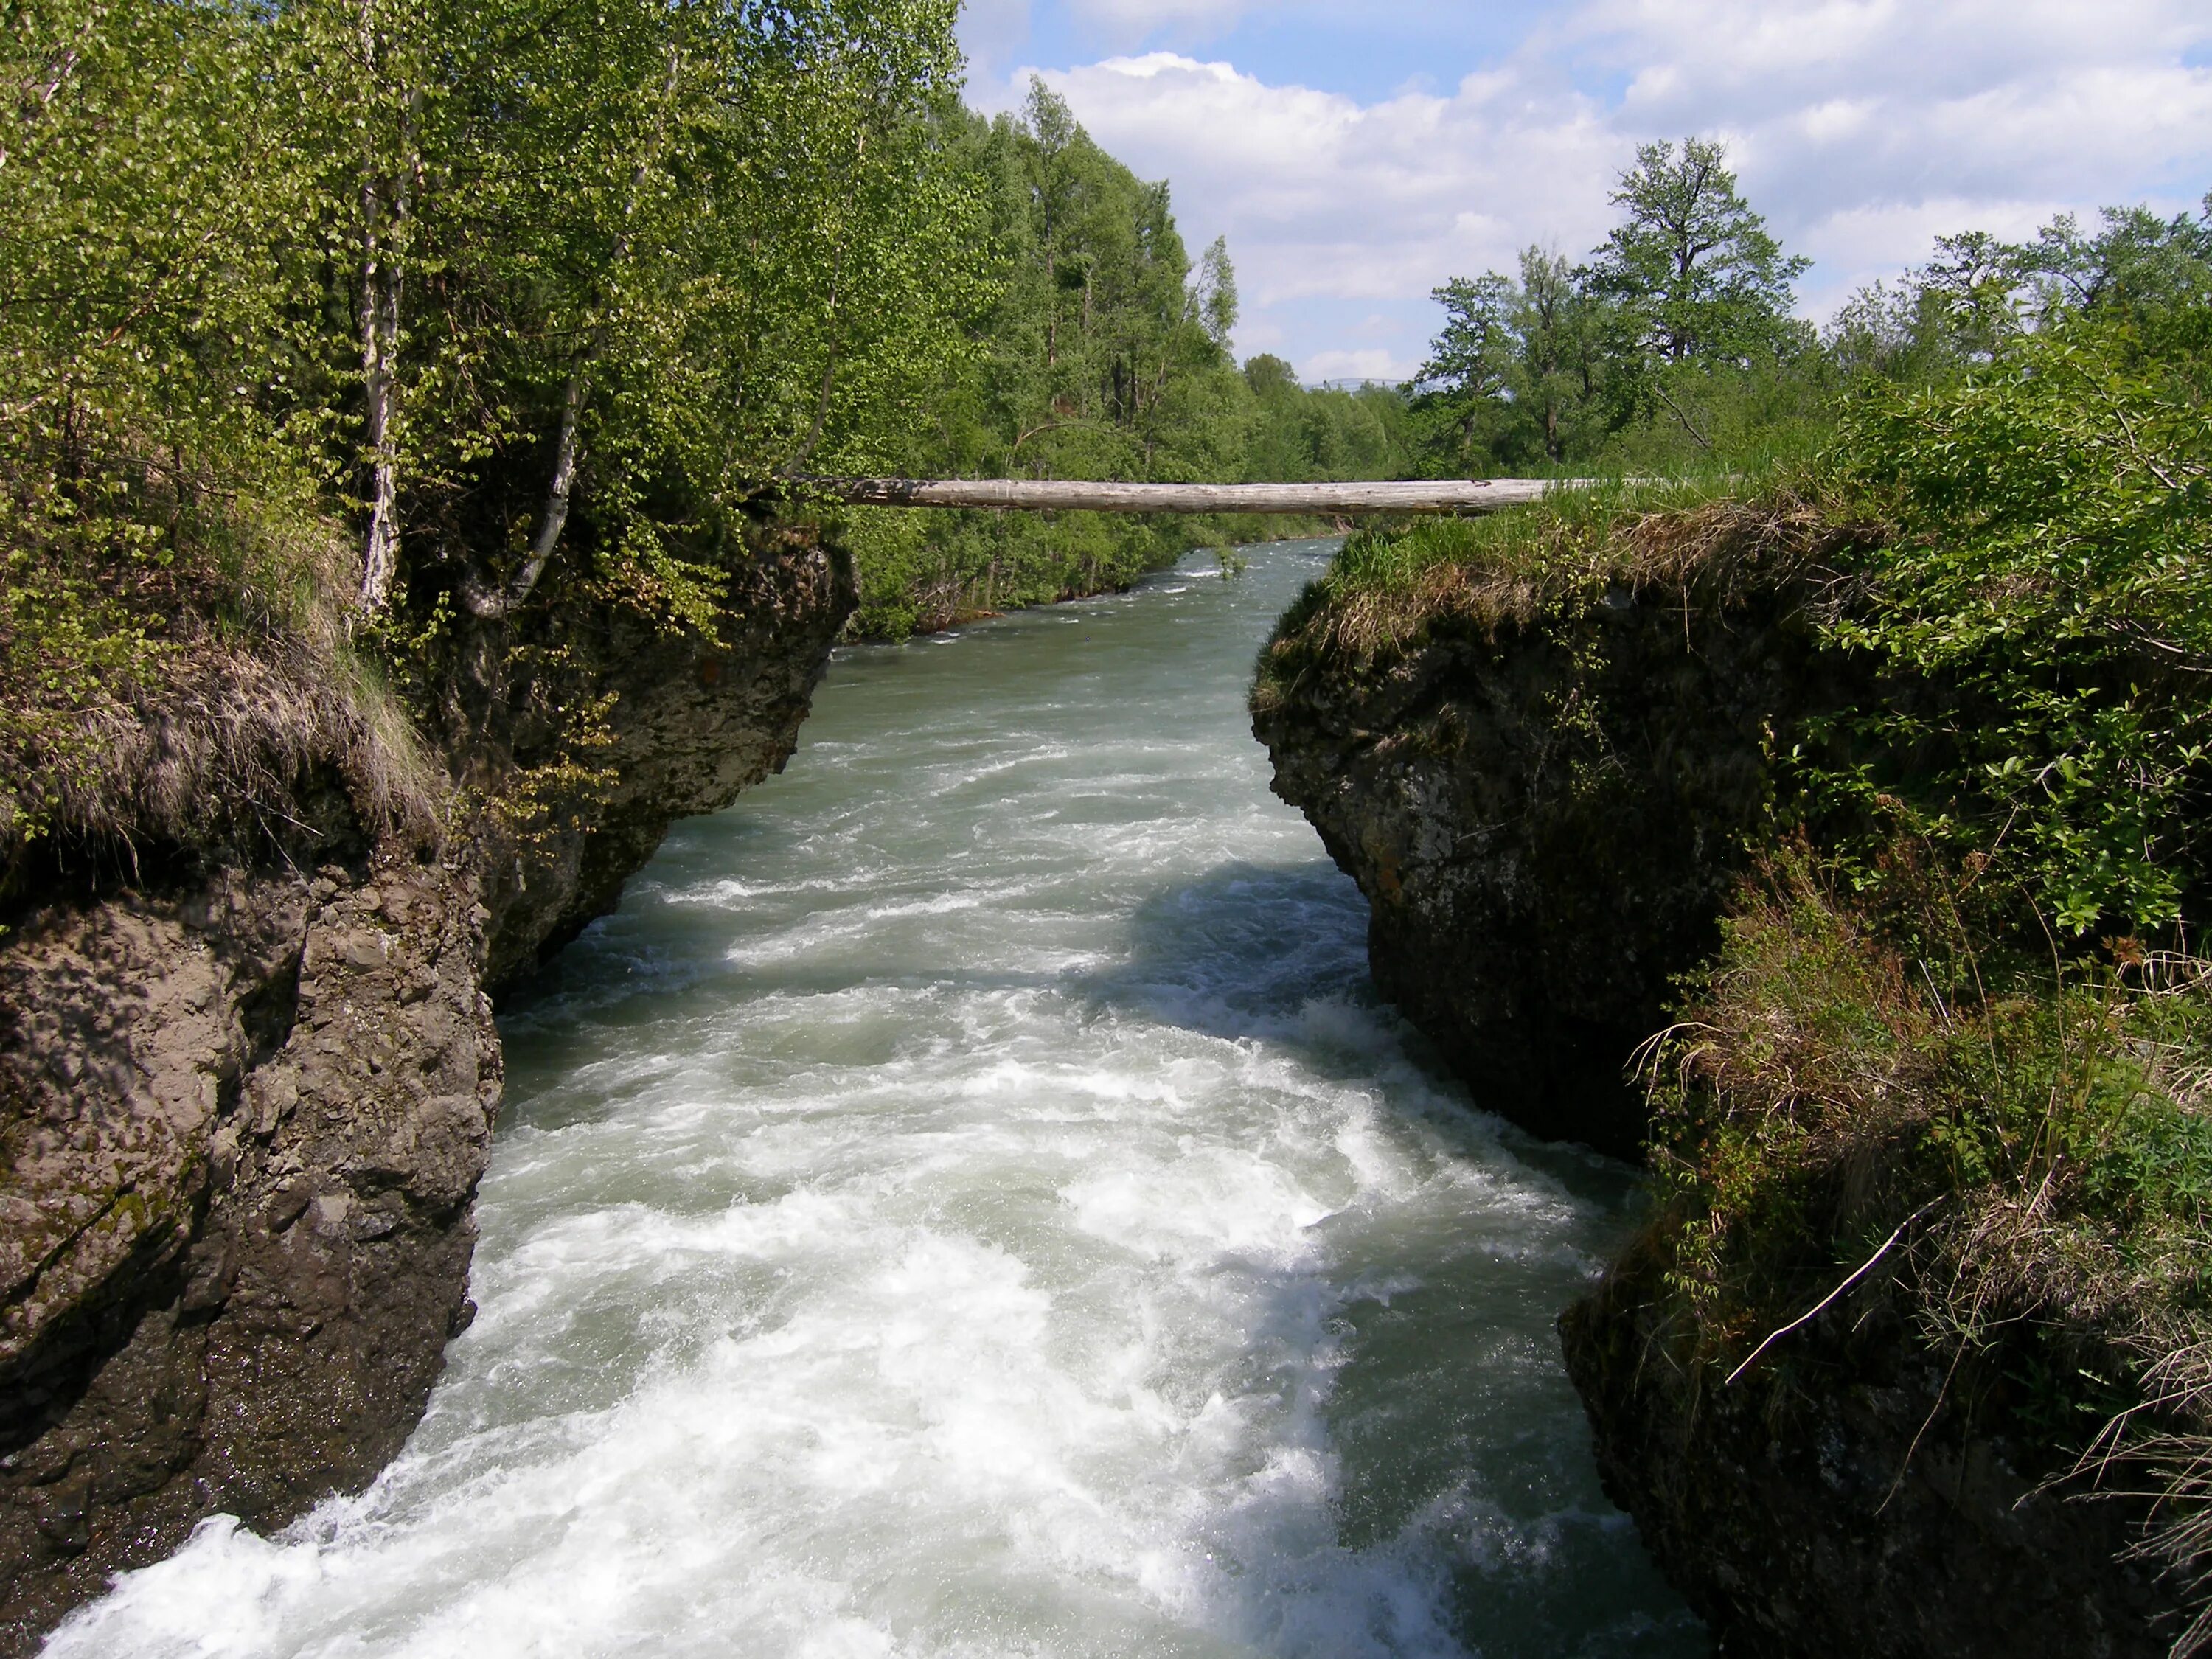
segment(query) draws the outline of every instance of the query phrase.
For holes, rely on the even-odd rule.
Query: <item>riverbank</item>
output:
[[[825,1639],[944,1653],[968,1648],[1445,1659],[1474,1648],[1691,1659],[1705,1639],[1600,1490],[1549,1322],[1623,1237],[1635,1186],[1621,1170],[1534,1145],[1468,1109],[1366,983],[1361,897],[1267,785],[1243,717],[1245,665],[1274,617],[1331,550],[1286,544],[1229,581],[1203,554],[1133,590],[896,646],[839,650],[787,770],[721,814],[680,824],[623,903],[502,1011],[507,1103],[478,1205],[477,1304],[416,1439],[374,1490],[277,1540],[216,1530],[88,1613],[56,1653],[137,1659],[222,1629],[241,1659],[343,1642],[380,1659],[455,1644],[497,1658],[561,1643],[769,1656]]]
[[[1136,518],[1088,513],[912,512],[850,509],[839,531],[857,550],[861,598],[846,633],[851,641],[878,643],[929,635],[1018,610],[1127,592],[1145,578],[1170,569],[1191,553],[1244,547],[1277,544],[1343,533],[1344,525],[1277,517],[1220,514]]]
[[[1907,789],[1947,776],[1936,731],[1969,748],[2009,690],[1845,644],[1916,526],[1809,493],[1753,501],[1583,501],[1493,527],[1441,526],[1358,543],[1287,616],[1261,659],[1252,707],[1278,781],[1373,900],[1376,976],[1494,1105],[1539,1132],[1644,1153],[1660,1182],[1650,1227],[1562,1328],[1613,1495],[1636,1516],[1660,1562],[1734,1650],[1780,1654],[2162,1653],[2194,1617],[2192,1451],[2205,1431],[2192,1360],[2203,1329],[2200,1077],[2209,1000],[2197,963],[2156,939],[2108,937],[2059,951],[1974,844],[1897,835]],[[1881,746],[1897,729],[1920,733],[1902,787]],[[1870,786],[1864,798],[1832,787],[1839,752]],[[1976,822],[1963,793],[1948,823]]]
[[[502,1098],[503,1059],[489,1001],[612,904],[677,817],[713,810],[781,765],[854,596],[848,564],[803,529],[765,526],[729,568],[726,606],[711,634],[672,630],[621,606],[576,607],[460,632],[416,657],[411,715],[347,645],[329,597],[240,629],[215,588],[162,617],[160,672],[116,687],[87,749],[45,741],[49,766],[17,774],[52,789],[43,835],[15,847],[0,950],[0,1065],[8,1309],[0,1343],[0,1646],[19,1652],[114,1573],[162,1557],[215,1513],[270,1530],[380,1471],[420,1419],[451,1336],[468,1325],[473,1200]],[[599,710],[586,745],[562,711]]]

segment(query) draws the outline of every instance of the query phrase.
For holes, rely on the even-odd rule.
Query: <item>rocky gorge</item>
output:
[[[1821,643],[1819,615],[1838,600],[1832,557],[1856,532],[1806,509],[1721,506],[1633,520],[1589,560],[1470,560],[1395,580],[1334,576],[1307,592],[1260,657],[1253,728],[1273,755],[1275,791],[1303,810],[1372,904],[1369,951],[1376,980],[1483,1103],[1541,1136],[1642,1157],[1659,1078],[1644,1061],[1680,1006],[1682,979],[1711,958],[1772,817],[1778,751],[1807,718],[1879,700],[1905,708],[1953,695],[1932,683],[1889,679]],[[2164,1654],[2176,1636],[2174,1587],[2142,1555],[2146,1498],[2082,1500],[2093,1485],[2024,1424],[2030,1360],[2001,1337],[1944,1362],[1916,1331],[1910,1300],[1880,1274],[1838,1287],[1833,1312],[1794,1339],[1787,1364],[1744,1376],[1715,1355],[1683,1310],[1674,1218],[1662,1212],[1560,1322],[1567,1367],[1589,1413],[1608,1493],[1633,1516],[1656,1562],[1711,1626],[1723,1652],[1759,1656]],[[1816,1201],[1845,1205],[1864,1168]]]
[[[449,817],[441,834],[377,826],[332,754],[307,750],[275,761],[263,835],[199,845],[139,841],[19,877],[0,939],[0,1650],[18,1653],[115,1572],[165,1555],[205,1516],[227,1512],[267,1529],[371,1479],[421,1417],[449,1339],[470,1321],[471,1205],[501,1104],[502,1066],[492,1000],[614,902],[677,817],[714,811],[782,764],[856,592],[849,561],[807,528],[763,525],[735,558],[714,631],[674,631],[629,607],[579,605],[456,629],[440,659],[435,738]],[[257,687],[234,684],[200,702],[198,716],[244,726]],[[171,714],[150,709],[133,738],[161,756],[191,746]],[[550,711],[588,704],[599,714],[580,765]]]
[[[849,563],[805,527],[763,524],[741,555],[714,634],[672,631],[630,609],[578,605],[454,632],[431,657],[426,725],[452,795],[444,836],[380,824],[338,760],[309,754],[285,783],[283,829],[257,844],[154,845],[18,889],[0,945],[0,1085],[9,1146],[0,1517],[7,1553],[6,1640],[20,1650],[120,1570],[164,1557],[206,1516],[228,1513],[264,1533],[376,1475],[421,1418],[451,1337],[468,1326],[473,1199],[501,1099],[503,1064],[491,1006],[615,902],[678,817],[714,811],[783,763],[854,595]],[[1881,681],[1820,641],[1843,531],[1811,512],[1721,507],[1650,521],[1593,567],[1442,572],[1410,592],[1309,590],[1264,651],[1252,711],[1281,796],[1302,811],[1365,897],[1374,978],[1484,1103],[1543,1136],[1634,1156],[1649,1130],[1645,1080],[1626,1074],[1718,939],[1775,798],[1777,747],[1804,717],[1877,697],[1908,704],[1928,688]],[[2152,1654],[2167,1648],[2174,1597],[2154,1563],[2133,1558],[2142,1503],[2091,1503],[2020,1424],[2019,1352],[1932,1365],[1895,1301],[1872,1281],[1799,1342],[1785,1370],[1725,1378],[1677,1322],[1670,1244],[1656,1223],[1559,1327],[1609,1494],[1637,1520],[1652,1555],[1731,1654]]]

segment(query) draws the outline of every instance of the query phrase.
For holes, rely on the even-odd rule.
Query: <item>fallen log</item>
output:
[[[1086,511],[1120,514],[1249,514],[1354,517],[1399,514],[1481,514],[1535,501],[1554,484],[1547,480],[1510,479],[1372,483],[1200,484],[1111,483],[1051,480],[936,480],[804,477],[787,480],[787,487],[797,495],[878,507]]]

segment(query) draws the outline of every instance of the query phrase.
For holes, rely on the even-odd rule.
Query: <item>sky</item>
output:
[[[1579,257],[1600,242],[1616,216],[1607,198],[1640,143],[1693,133],[1724,140],[1744,193],[1791,251],[1811,257],[1800,308],[1823,319],[1862,284],[1925,260],[1936,235],[1972,228],[2022,237],[2058,213],[2143,202],[2168,213],[2196,209],[2212,188],[2212,4],[2203,0],[965,0],[960,33],[970,59],[969,103],[990,112],[1018,106],[1034,73],[1065,96],[1094,138],[1145,179],[1170,180],[1178,223],[1193,253],[1225,234],[1241,284],[1240,355],[1283,355],[1305,379],[1406,378],[1419,364],[1442,316],[1428,293],[1452,276],[1510,269],[1532,242]]]

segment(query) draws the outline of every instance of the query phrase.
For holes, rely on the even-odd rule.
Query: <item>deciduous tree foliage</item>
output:
[[[1173,218],[1167,185],[1144,182],[1093,143],[1061,100],[1037,82],[1021,112],[989,120],[949,106],[941,111],[934,136],[952,166],[976,181],[986,214],[989,296],[966,320],[969,347],[925,399],[928,414],[901,458],[908,475],[1209,483],[1395,477],[1409,470],[1395,396],[1306,392],[1281,360],[1256,360],[1252,374],[1240,373],[1229,349],[1238,311],[1235,274],[1224,241],[1191,258]],[[863,628],[892,635],[963,613],[1116,586],[1199,544],[1279,532],[1276,527],[1226,522],[988,514],[908,515],[860,512],[854,521],[866,587]]]
[[[929,115],[954,94],[953,0],[9,0],[0,44],[0,721],[15,773],[51,776],[83,713],[162,653],[174,617],[264,611],[301,586],[343,585],[362,621],[461,605],[493,617],[582,581],[675,620],[706,620],[720,554],[749,496],[782,471],[879,465],[964,346],[958,321],[974,306],[982,200]],[[41,803],[15,792],[3,829],[36,825]]]
[[[1533,246],[1522,255],[1517,278],[1497,272],[1451,281],[1434,293],[1449,320],[1411,386],[1433,470],[1495,472],[1549,465],[1662,463],[1684,452],[1708,454],[1753,429],[1805,412],[1796,381],[1820,379],[1811,330],[1791,315],[1794,283],[1808,262],[1786,254],[1741,194],[1718,143],[1692,137],[1644,146],[1611,196],[1624,218],[1583,264]]]
[[[866,459],[955,351],[975,209],[965,180],[936,158],[922,113],[954,83],[951,0],[568,5],[557,0],[300,0],[269,9],[173,0],[122,6],[38,0],[10,8],[7,73],[18,98],[0,197],[12,226],[4,259],[8,447],[103,442],[143,457],[184,447],[228,465],[252,453],[348,507],[365,555],[362,604],[373,611],[411,581],[514,603],[560,550],[663,597],[682,591],[684,542],[781,469]]]
[[[1739,191],[1720,143],[1692,137],[1680,149],[1665,141],[1644,146],[1610,198],[1626,215],[1595,254],[1589,270],[1592,289],[1613,302],[1632,347],[1656,363],[1671,364],[1717,357],[1741,362],[1790,343],[1801,331],[1790,321],[1794,283],[1810,264],[1802,257],[1787,256]]]
[[[1741,197],[1717,143],[1645,146],[1613,196],[1624,219],[1582,267],[1532,247],[1513,278],[1495,271],[1437,289],[1448,319],[1410,392],[1429,468],[1504,472],[1547,465],[1660,471],[1688,460],[1741,477],[1778,448],[1887,539],[1868,552],[1833,641],[1954,688],[1956,704],[1938,712],[1870,708],[1829,722],[1799,757],[1810,793],[1876,827],[1871,858],[1903,824],[1920,842],[1981,858],[2061,930],[2166,927],[2203,904],[2202,825],[2212,750],[2204,688],[2212,670],[2212,620],[2202,567],[2212,493],[2212,197],[2200,216],[2108,209],[2094,231],[2063,216],[2019,244],[1974,231],[1939,239],[1928,265],[1854,296],[1821,338],[1790,313],[1790,284],[1802,271]]]

